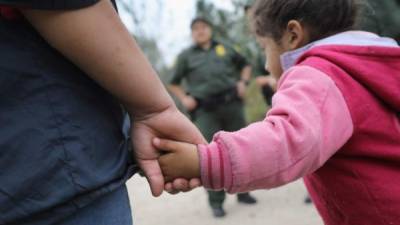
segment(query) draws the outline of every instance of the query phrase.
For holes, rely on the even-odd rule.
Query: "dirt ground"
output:
[[[235,196],[228,196],[224,206],[227,213],[227,217],[220,219],[213,218],[207,203],[207,196],[205,190],[200,188],[189,193],[173,196],[165,194],[159,198],[152,198],[146,179],[136,176],[128,182],[128,187],[132,205],[135,225],[222,225],[323,225],[322,221],[312,205],[305,205],[303,202],[306,192],[304,184],[300,181],[282,188],[271,190],[264,190],[252,192],[259,202],[253,206],[248,206],[237,203]]]

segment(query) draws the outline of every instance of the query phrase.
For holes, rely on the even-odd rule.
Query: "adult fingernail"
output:
[[[153,144],[158,145],[160,144],[160,139],[158,138],[154,138],[153,140]]]

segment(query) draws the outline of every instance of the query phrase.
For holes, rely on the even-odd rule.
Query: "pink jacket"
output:
[[[205,187],[212,189],[224,189],[231,193],[277,187],[306,176],[306,183],[321,215],[326,224],[389,224],[384,218],[400,223],[400,217],[396,216],[400,210],[400,194],[396,197],[390,209],[380,206],[388,203],[387,197],[390,190],[383,188],[384,184],[368,180],[395,174],[399,182],[389,182],[388,188],[400,189],[400,123],[395,111],[400,111],[400,49],[394,41],[382,38],[370,33],[353,31],[339,34],[316,42],[282,56],[282,65],[286,71],[280,80],[278,90],[273,100],[273,106],[264,121],[252,124],[248,127],[233,133],[221,132],[215,135],[213,142],[199,147],[201,162],[202,180]],[[370,173],[371,168],[379,170],[376,177],[364,175],[364,170]],[[396,163],[395,169],[390,170],[380,164]],[[388,129],[387,136],[379,136],[384,128]],[[382,117],[364,119],[370,115]],[[352,177],[357,170],[360,177]],[[386,192],[386,197],[379,198],[382,193]],[[354,201],[358,202],[357,207],[353,207]],[[392,145],[385,145],[388,140]],[[388,161],[392,156],[393,162]],[[377,190],[381,193],[372,193]]]

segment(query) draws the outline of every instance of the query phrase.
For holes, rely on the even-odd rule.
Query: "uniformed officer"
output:
[[[230,131],[236,131],[246,126],[244,117],[242,100],[251,75],[251,68],[246,59],[239,54],[236,50],[228,45],[217,41],[212,38],[212,26],[210,22],[203,18],[197,18],[192,21],[191,25],[192,37],[195,44],[179,55],[171,82],[170,89],[182,102],[185,107],[190,113],[194,121],[209,142],[215,133],[221,130]],[[218,192],[209,192],[209,202],[212,208],[214,216],[221,217],[225,215],[222,205],[225,199],[225,193],[222,191]],[[240,203],[252,204],[256,203],[256,200],[247,193],[237,195]],[[186,88],[183,88],[182,81],[185,81]]]
[[[154,134],[184,141],[205,142],[197,128],[183,115],[179,112],[157,76],[117,14],[114,1],[104,0],[0,0],[0,214],[0,225],[92,225],[98,224],[117,225],[132,225],[132,218],[127,189],[125,183],[135,172],[136,168],[129,142],[122,133],[123,113],[121,103],[131,119],[136,160],[147,176],[154,195],[160,195],[164,187],[163,178],[157,161],[159,154],[151,144]],[[196,180],[189,187],[196,186]]]

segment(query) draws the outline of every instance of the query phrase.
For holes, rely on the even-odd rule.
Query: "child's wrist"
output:
[[[225,189],[229,189],[232,185],[232,173],[231,162],[228,153],[224,147],[218,141],[214,141],[207,145],[202,144],[198,145],[198,150],[200,158],[200,165],[201,179],[203,186],[207,189],[218,190]]]

